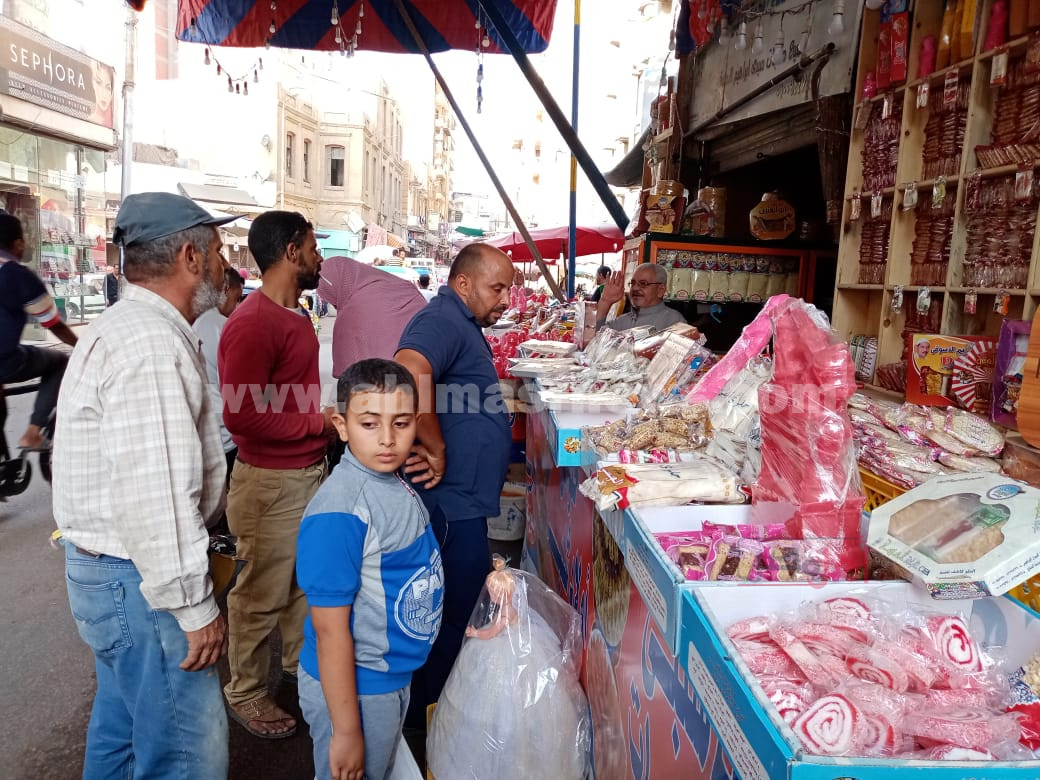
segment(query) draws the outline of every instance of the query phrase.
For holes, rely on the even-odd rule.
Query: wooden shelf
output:
[[[966,174],[966,178],[969,179],[974,175],[976,171],[980,171],[982,179],[997,177],[1015,173],[1021,168],[1019,163],[1007,165],[991,168],[983,168],[974,170],[970,173]],[[1034,168],[1036,166],[1039,161],[1034,161]]]
[[[884,188],[881,192],[883,197],[893,195],[896,188],[893,186]],[[875,193],[871,191],[863,191],[858,194],[861,199],[867,199],[871,198]],[[847,199],[851,201],[852,197],[851,192]]]
[[[670,127],[653,137],[651,143],[654,144],[663,143],[669,140],[673,133],[674,128]]]
[[[884,291],[884,285],[876,284],[863,284],[855,283],[853,284],[837,284],[838,289],[845,290],[874,291]]]
[[[974,62],[974,58],[967,59],[943,69],[932,73],[925,77],[912,81],[907,85],[907,89],[914,90],[921,84],[927,82],[931,85],[937,83],[944,81],[948,73],[972,69]]]
[[[903,193],[911,183],[915,183],[919,191],[932,188],[939,177],[931,179],[927,179],[915,182],[907,182],[896,186],[896,189]],[[953,175],[943,177],[947,185],[959,183],[960,179],[960,174],[951,174]]]
[[[1028,292],[1024,289],[988,288],[951,287],[947,291],[951,293],[964,294],[973,291],[979,295],[994,295],[1006,293],[1012,296],[1025,296]]]
[[[900,402],[904,401],[904,394],[886,389],[874,384],[862,383],[859,388],[861,392],[888,400],[895,400]]]
[[[890,291],[894,291],[896,287],[901,286],[904,293],[911,292],[916,292],[927,287],[932,294],[945,292],[946,288],[943,286],[917,285],[903,285],[887,284],[886,289]]]
[[[883,101],[886,95],[892,94],[894,98],[906,89],[906,85],[903,84],[893,88],[892,87],[881,90],[873,97],[862,100],[855,106],[857,110],[862,106],[875,104]]]
[[[989,50],[978,55],[977,60],[981,62],[987,61],[993,57],[1001,48],[1007,48],[1010,54],[1014,55],[1024,51],[1028,48],[1030,36],[1026,35],[1007,42],[1001,47]]]

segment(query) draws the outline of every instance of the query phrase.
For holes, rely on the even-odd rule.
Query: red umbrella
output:
[[[328,0],[279,0],[275,3],[264,0],[178,0],[177,35],[181,40],[225,46],[248,47],[272,46],[316,50],[344,50],[348,48],[396,53],[414,53],[418,50],[393,0],[341,0],[335,5]],[[405,0],[405,5],[432,52],[453,49],[473,51],[484,31],[488,37],[488,45],[482,47],[486,53],[504,52],[505,47],[496,31],[486,26],[480,34],[476,29],[478,5],[470,0]],[[531,53],[544,51],[550,39],[557,0],[499,0],[498,5],[525,51]]]
[[[624,238],[622,232],[613,223],[596,226],[576,226],[575,257],[619,251],[623,248]],[[540,253],[547,259],[568,255],[568,225],[558,227],[538,228],[530,231],[531,236]],[[527,261],[532,259],[530,251],[519,232],[514,231],[486,243],[511,254],[513,261]]]

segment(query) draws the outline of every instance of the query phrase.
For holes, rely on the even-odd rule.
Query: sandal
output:
[[[253,736],[263,739],[279,740],[293,736],[297,728],[295,724],[285,731],[273,732],[261,731],[250,727],[249,723],[254,722],[269,724],[295,719],[279,707],[269,696],[265,695],[257,699],[237,705],[228,704],[231,717]]]

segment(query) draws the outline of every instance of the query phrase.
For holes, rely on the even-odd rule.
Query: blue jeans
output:
[[[409,686],[388,693],[376,695],[358,695],[365,752],[365,780],[383,780],[389,776],[393,768],[409,698]],[[309,675],[301,664],[298,671],[298,689],[299,701],[303,715],[308,724],[313,744],[313,757],[316,780],[328,780],[331,776],[329,761],[329,750],[333,729],[320,681]]]
[[[135,777],[153,780],[226,780],[228,769],[228,726],[216,667],[197,672],[185,672],[178,667],[188,652],[187,636],[168,612],[152,610],[140,592],[141,576],[131,560],[85,554],[66,541],[66,580],[71,611],[80,635],[95,655],[97,690],[88,727],[83,780],[128,780]]]

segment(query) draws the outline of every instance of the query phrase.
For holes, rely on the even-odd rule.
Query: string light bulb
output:
[[[276,33],[277,29],[274,20],[272,19],[269,26],[269,33],[270,35],[274,35]]]
[[[335,41],[338,45],[342,43],[342,33],[341,28],[337,25],[335,28]]]
[[[707,0],[703,0],[699,6],[697,14],[698,18],[702,20],[706,19],[708,15],[707,6]]]
[[[476,80],[479,85],[483,80],[483,67],[482,63],[478,64],[477,75]]]
[[[756,55],[761,54],[764,48],[762,25],[760,21],[756,26],[752,47],[752,53]]]
[[[359,6],[359,11],[358,18],[360,19],[364,17],[364,4],[362,1]]]
[[[481,41],[482,47],[486,48],[490,47],[491,44],[489,36],[486,31]]]
[[[198,28],[196,22],[196,17],[192,17],[189,29],[189,34],[192,39],[198,36]]]
[[[330,19],[330,26],[338,26],[340,19],[339,14],[338,3],[334,1],[332,8]]]
[[[772,49],[771,61],[773,65],[778,67],[783,64],[785,57],[785,45],[782,30],[782,28]]]
[[[731,34],[727,20],[724,16],[720,22],[720,28],[719,39],[721,44],[728,44],[731,39]]]
[[[360,35],[362,31],[361,21],[359,17],[355,29],[355,34]]]
[[[258,73],[255,69],[254,72],[254,80],[253,78],[254,83],[258,83]]]
[[[204,64],[208,66],[211,62],[210,51],[208,47],[204,51]]]
[[[242,91],[243,95],[248,96],[248,81],[246,81],[242,83]]]
[[[747,25],[745,21],[741,21],[738,27],[738,32],[734,46],[736,50],[743,51],[747,49]]]
[[[234,92],[234,88],[232,80],[229,74],[228,79],[228,92],[230,93]]]
[[[272,12],[277,10],[277,0],[271,0],[270,5],[270,9]]]
[[[833,11],[833,15],[830,23],[828,27],[828,33],[832,36],[841,36],[844,32],[844,14],[845,4],[844,0],[834,0]]]
[[[807,21],[807,26],[803,30],[801,34],[798,46],[800,54],[805,54],[809,44],[810,31]]]

